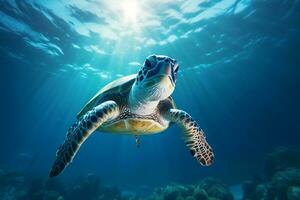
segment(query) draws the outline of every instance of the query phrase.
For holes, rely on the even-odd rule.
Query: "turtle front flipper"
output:
[[[189,114],[184,111],[176,109],[171,109],[162,115],[164,116],[164,117],[172,122],[176,123],[183,127],[185,134],[185,141],[187,146],[190,150],[191,153],[202,165],[207,166],[211,165],[213,161],[214,157],[214,155],[212,149],[206,140],[203,130],[199,127],[197,123]]]
[[[109,119],[113,119],[119,115],[119,109],[117,104],[113,101],[107,101],[95,107],[80,118],[73,126],[69,128],[64,142],[58,149],[56,154],[56,158],[50,172],[49,177],[53,177],[59,175],[64,169],[72,160],[76,154],[80,147],[83,142],[100,126]]]

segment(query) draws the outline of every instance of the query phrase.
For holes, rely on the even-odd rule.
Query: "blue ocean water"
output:
[[[296,0],[219,0],[190,0],[100,1],[47,1],[41,0],[33,1],[1,0],[0,5],[0,65],[1,111],[0,168],[10,171],[18,171],[26,177],[40,177],[46,180],[55,156],[56,149],[63,142],[67,129],[75,122],[77,112],[105,85],[114,80],[137,72],[147,56],[153,54],[159,54],[171,56],[179,62],[180,68],[175,91],[172,95],[178,107],[188,112],[199,122],[215,152],[215,163],[209,167],[201,167],[191,155],[184,144],[181,128],[173,126],[161,134],[141,137],[141,148],[136,148],[134,136],[94,133],[83,145],[72,163],[57,179],[66,184],[72,184],[91,174],[98,176],[103,184],[116,186],[121,190],[144,195],[151,194],[154,188],[174,183],[183,184],[195,184],[207,177],[213,177],[221,180],[229,186],[239,185],[249,178],[261,173],[267,154],[281,146],[299,148],[300,118],[299,72],[300,62],[300,2]]]

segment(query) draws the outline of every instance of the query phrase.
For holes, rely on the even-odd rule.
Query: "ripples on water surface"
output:
[[[141,148],[137,149],[134,142],[134,137],[103,134],[94,134],[83,146],[72,164],[58,179],[63,182],[70,182],[91,173],[100,177],[103,184],[115,185],[122,189],[141,193],[152,191],[153,187],[166,185],[175,182],[182,184],[191,184],[201,181],[204,177],[211,176],[220,179],[228,185],[238,185],[256,174],[261,173],[266,155],[278,146],[299,146],[299,67],[300,3],[296,0],[226,0],[220,1],[182,0],[108,1],[12,1],[0,1],[0,32],[1,120],[0,161],[2,169],[21,171],[31,177],[40,176],[45,178],[54,158],[54,152],[65,136],[66,129],[74,122],[76,114],[89,99],[103,86],[113,80],[137,72],[145,57],[151,54],[163,54],[176,58],[180,65],[179,78],[173,96],[179,107],[186,110],[200,123],[215,151],[216,160],[213,166],[206,168],[201,166],[191,157],[182,140],[180,130],[174,126],[162,134],[141,138]]]

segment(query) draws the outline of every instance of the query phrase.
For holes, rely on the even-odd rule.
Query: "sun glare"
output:
[[[139,6],[136,0],[127,0],[123,2],[122,7],[123,16],[124,24],[128,26],[129,25],[136,29],[138,24]]]

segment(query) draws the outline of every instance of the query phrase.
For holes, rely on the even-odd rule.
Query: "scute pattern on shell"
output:
[[[87,112],[103,102],[108,100],[112,100],[116,101],[119,106],[122,106],[127,103],[127,99],[123,99],[124,97],[128,98],[127,97],[126,95],[122,96],[124,94],[128,93],[130,90],[134,82],[137,75],[133,73],[133,75],[126,76],[116,80],[108,84],[101,89],[99,91],[82,109],[77,115],[78,119],[84,115]],[[105,98],[109,96],[111,98]]]

